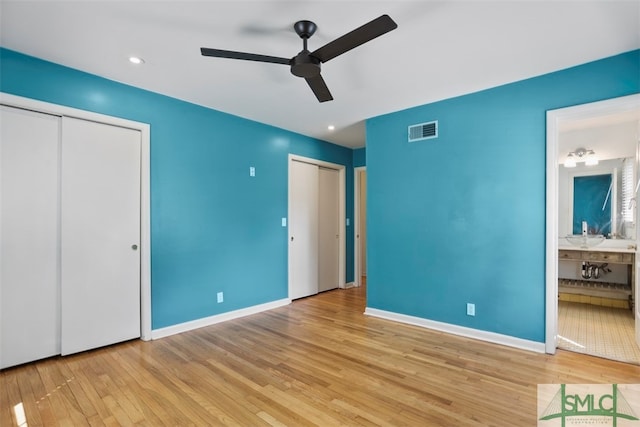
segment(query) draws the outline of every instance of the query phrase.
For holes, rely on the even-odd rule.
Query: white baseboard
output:
[[[540,353],[545,353],[545,343],[537,342],[491,332],[440,322],[418,317],[366,307],[364,314],[385,319],[413,325],[461,336],[493,343]]]
[[[349,282],[344,285],[344,289],[349,289],[357,286],[355,282]]]
[[[291,300],[287,298],[249,307],[228,312],[204,318],[178,324],[163,328],[151,330],[151,339],[160,339],[172,335],[185,332],[204,327],[258,313],[276,308],[290,304]]]

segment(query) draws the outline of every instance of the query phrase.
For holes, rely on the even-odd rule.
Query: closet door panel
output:
[[[63,355],[111,344],[140,336],[140,252],[138,248],[140,237],[140,131],[64,117],[62,125],[61,216],[61,326],[61,351]]]
[[[339,171],[332,169],[319,167],[319,243],[318,266],[318,288],[320,292],[337,288],[339,284],[339,245],[340,241],[339,202],[338,198],[340,193],[339,180]]]
[[[296,161],[291,161],[289,171],[290,204],[289,215],[289,298],[294,299],[304,297],[318,293],[318,173],[318,166]]]
[[[0,112],[1,131],[0,144],[0,368],[11,366],[59,354],[58,231],[58,159],[59,117],[3,106]]]

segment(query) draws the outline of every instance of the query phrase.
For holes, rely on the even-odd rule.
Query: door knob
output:
[[[138,249],[138,245],[134,244],[131,246],[132,250],[136,251]]]
[[[292,241],[294,241],[294,237],[292,235],[290,239]]]

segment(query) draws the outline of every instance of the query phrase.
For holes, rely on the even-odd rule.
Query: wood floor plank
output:
[[[494,426],[535,425],[537,383],[640,383],[640,367],[560,350],[555,356],[529,352],[363,315],[365,304],[365,287],[331,291],[296,301],[288,306],[147,343],[137,340],[65,357],[56,357],[0,371],[0,426],[17,425],[13,407],[21,403],[30,426],[115,426],[120,425],[163,426],[189,425],[238,426]]]
[[[29,422],[31,425],[36,426],[43,425],[43,421],[39,410],[37,407],[37,399],[33,389],[31,380],[35,371],[35,367],[29,366],[24,374],[17,377],[21,398],[21,403],[23,404],[25,413],[33,414]]]
[[[63,379],[59,371],[60,367],[64,365],[61,362],[61,358],[56,357],[39,362],[34,362],[39,372],[45,393],[42,398],[47,400],[53,413],[51,414],[59,425],[71,425],[71,417],[68,408],[72,403],[64,396],[60,392],[66,385],[66,378]],[[27,413],[27,421],[31,418]],[[22,367],[12,368],[18,370]]]
[[[93,380],[90,360],[83,360],[79,359],[73,362],[70,361],[69,366],[75,380],[72,385],[71,389],[76,397],[80,396],[83,401],[82,406],[88,408],[82,410],[93,425],[98,424],[97,419],[107,419],[112,415],[107,407],[102,397],[98,392],[96,388],[96,384]]]
[[[22,402],[22,398],[18,383],[18,373],[13,371],[8,371],[6,372],[2,372],[1,380],[0,395],[1,398],[0,403],[0,420],[4,420],[2,425],[17,425],[16,410],[14,408]]]

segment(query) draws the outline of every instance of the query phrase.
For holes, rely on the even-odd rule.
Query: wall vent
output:
[[[408,126],[408,142],[414,142],[422,140],[437,138],[438,136],[438,121],[429,122]]]

